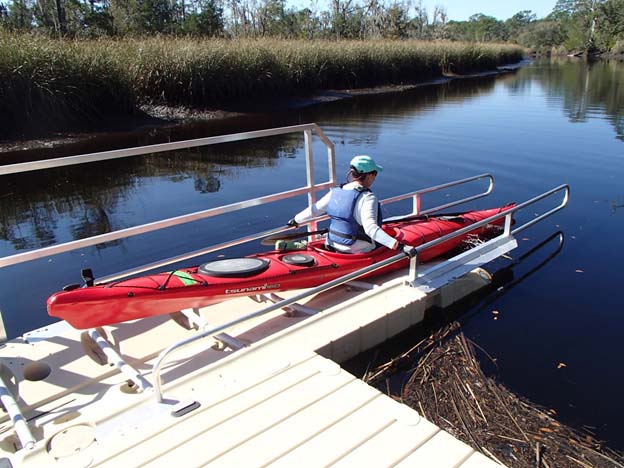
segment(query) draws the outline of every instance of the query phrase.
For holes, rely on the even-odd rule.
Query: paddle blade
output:
[[[322,230],[314,231],[300,231],[289,233],[284,233],[278,234],[264,238],[260,241],[261,245],[270,246],[274,246],[276,241],[280,240],[289,241],[297,239],[303,239],[309,236],[319,234],[323,234],[327,232],[327,228]]]

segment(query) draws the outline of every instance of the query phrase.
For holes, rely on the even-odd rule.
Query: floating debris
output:
[[[411,369],[408,373],[409,377],[400,394],[391,396],[414,408],[423,416],[438,426],[492,459],[511,468],[544,468],[567,467],[624,468],[624,455],[608,448],[586,429],[578,430],[564,425],[555,420],[556,410],[541,407],[517,396],[494,379],[485,375],[475,355],[475,347],[495,364],[495,360],[477,345],[465,337],[458,322],[452,322],[429,336],[401,355],[374,369],[367,371],[363,379],[369,383],[385,389],[390,389],[390,379],[402,369]]]

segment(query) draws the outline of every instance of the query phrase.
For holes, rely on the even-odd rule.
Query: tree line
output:
[[[422,0],[415,3],[411,0],[330,0],[326,9],[320,9],[316,0],[311,0],[310,6],[302,8],[288,6],[285,0],[0,0],[0,28],[13,31],[40,32],[51,36],[77,38],[165,35],[238,38],[276,37],[294,39],[366,39],[379,38],[489,42],[511,42],[539,51],[624,53],[624,0],[559,0],[551,13],[541,20],[530,10],[521,11],[505,21],[479,13],[472,16],[466,21],[449,21],[445,6],[439,5],[429,12],[422,4]]]

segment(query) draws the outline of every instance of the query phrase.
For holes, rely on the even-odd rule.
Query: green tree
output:
[[[600,50],[624,53],[624,0],[609,0],[600,5],[598,13],[598,28],[595,35],[595,41],[596,45]],[[621,44],[622,49],[615,50],[618,44]]]
[[[547,20],[545,21],[538,21],[531,25],[520,33],[518,37],[518,42],[522,45],[537,51],[545,52],[550,51],[564,43],[566,38],[564,30],[560,22]]]
[[[114,33],[113,18],[108,1],[104,2],[98,2],[90,1],[84,15],[83,23],[82,25],[84,34],[92,37],[95,36],[109,36]]]
[[[311,39],[321,37],[323,32],[322,21],[310,8],[304,8],[300,10],[293,9],[286,10],[283,20],[283,30],[282,34],[288,37],[292,38]]]
[[[185,14],[181,32],[192,35],[214,37],[219,37],[224,35],[224,25],[223,8],[216,3],[215,0],[200,0],[194,7],[192,11]]]
[[[8,7],[8,14],[7,23],[10,29],[21,30],[23,31],[32,29],[34,21],[33,13],[26,0],[13,0]]]
[[[419,0],[418,4],[414,7],[415,11],[414,16],[410,22],[410,36],[420,39],[425,39],[427,35],[428,29],[428,14],[426,8],[422,4],[422,0]]]
[[[137,5],[137,21],[136,25],[139,33],[166,33],[171,32],[173,26],[174,12],[173,5],[167,0],[138,0]]]
[[[332,0],[331,21],[331,28],[332,34],[336,39],[347,38],[361,38],[365,30],[363,27],[366,21],[364,9],[355,4],[352,0]]]
[[[285,13],[285,0],[263,0],[262,6],[258,9],[257,14],[259,33],[262,36],[276,36],[285,35],[284,25]]]
[[[409,23],[406,5],[395,3],[387,8],[385,12],[382,33],[383,37],[389,38],[402,39],[406,38],[408,35],[408,27]]]
[[[505,25],[509,39],[517,41],[521,33],[528,30],[532,23],[536,22],[536,15],[529,10],[524,10],[517,13],[506,21]]]
[[[504,23],[497,20],[493,17],[478,13],[470,17],[468,23],[468,29],[469,33],[472,37],[468,39],[479,42],[501,41],[506,39],[507,34]]]
[[[137,32],[139,28],[138,15],[138,5],[137,0],[110,0],[110,12],[112,20],[112,34],[122,36],[130,35]]]
[[[561,22],[566,32],[566,47],[571,50],[577,50],[588,53],[596,51],[596,36],[599,13],[599,8],[606,0],[558,0],[553,11],[551,18]]]

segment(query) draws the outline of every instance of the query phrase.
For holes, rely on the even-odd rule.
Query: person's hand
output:
[[[287,222],[287,225],[291,227],[298,227],[298,223],[296,222],[294,218]]]
[[[404,254],[410,258],[411,258],[415,257],[417,253],[415,247],[399,243],[396,250],[397,250],[404,253]]]

